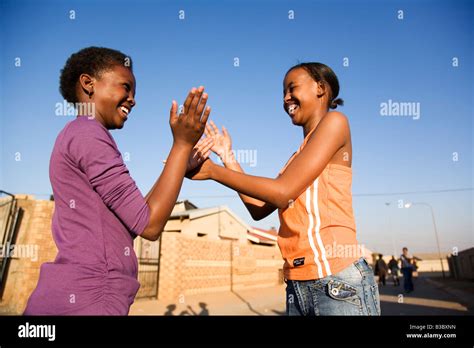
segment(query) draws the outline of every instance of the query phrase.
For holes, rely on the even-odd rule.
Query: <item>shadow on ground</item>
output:
[[[207,304],[203,302],[199,302],[200,311],[199,309],[197,313],[191,306],[187,305],[187,310],[184,310],[179,313],[175,312],[177,308],[177,305],[173,304],[171,304],[167,306],[167,311],[162,315],[167,316],[183,316],[187,315],[200,316],[208,316],[209,314],[209,309],[207,308]]]

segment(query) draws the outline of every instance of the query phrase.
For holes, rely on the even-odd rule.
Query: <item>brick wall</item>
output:
[[[159,299],[167,299],[180,300],[183,296],[200,293],[231,290],[231,279],[233,289],[254,288],[276,285],[279,281],[279,271],[283,263],[278,247],[261,246],[227,240],[207,240],[196,237],[187,237],[179,233],[167,232],[161,236],[161,252],[159,280]],[[25,210],[15,244],[24,246],[37,248],[37,260],[30,257],[16,257],[11,260],[7,276],[5,289],[0,304],[0,314],[22,314],[26,306],[27,300],[37,284],[41,263],[54,261],[57,251],[51,232],[51,221],[55,202],[43,200],[36,200],[31,196],[22,196],[18,201],[18,205]]]
[[[459,252],[456,256],[451,254],[448,258],[449,264],[449,270],[451,277],[458,279],[467,279],[474,280],[474,248],[470,248]]]
[[[8,271],[4,292],[0,304],[0,314],[22,314],[25,308],[28,298],[36,286],[39,275],[41,263],[53,261],[56,255],[57,250],[51,234],[51,221],[54,208],[54,201],[38,200],[31,199],[31,196],[25,196],[17,200],[19,207],[23,208],[24,212],[23,216],[15,243],[17,250],[25,250],[22,254],[11,259]]]
[[[253,245],[226,240],[211,240],[187,237],[179,233],[165,232],[161,238],[162,247],[161,252],[159,284],[159,299],[174,300],[178,301],[182,300],[183,296],[201,293],[256,288],[276,285],[280,282],[279,272],[283,265],[283,261],[277,247]]]

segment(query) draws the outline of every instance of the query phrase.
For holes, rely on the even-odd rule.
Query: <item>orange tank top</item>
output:
[[[351,187],[352,181],[352,168],[337,164],[328,164],[318,178],[293,202],[288,207],[278,210],[280,221],[278,244],[285,262],[284,267],[285,278],[293,280],[306,280],[319,279],[329,275],[338,273],[360,257],[360,247],[357,242],[355,223],[353,215]],[[305,137],[303,144],[280,172],[280,176],[296,156],[301,152],[314,130]]]

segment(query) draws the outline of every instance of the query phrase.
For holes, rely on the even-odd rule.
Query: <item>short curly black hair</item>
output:
[[[117,50],[101,47],[87,47],[71,55],[66,62],[65,67],[61,70],[60,81],[60,85],[59,89],[61,94],[66,101],[70,103],[78,103],[78,98],[76,94],[76,85],[81,74],[86,73],[96,78],[100,78],[101,73],[108,70],[117,65],[122,65],[132,70],[132,61],[130,57]]]

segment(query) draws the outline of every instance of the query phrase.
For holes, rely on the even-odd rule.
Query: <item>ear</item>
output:
[[[91,98],[93,93],[94,93],[94,82],[97,80],[88,74],[81,74],[79,78],[79,81],[82,91]]]
[[[317,94],[318,98],[320,98],[325,95],[326,91],[325,84],[321,82],[317,82]]]

